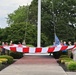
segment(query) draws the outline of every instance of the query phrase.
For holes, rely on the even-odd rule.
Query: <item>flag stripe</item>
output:
[[[30,47],[29,49],[29,53],[35,53],[35,49],[37,48],[34,47]]]
[[[49,47],[47,52],[50,53],[50,52],[54,52],[55,47]]]
[[[10,47],[10,50],[16,52],[16,47]]]
[[[23,53],[29,53],[29,47],[25,47],[27,48],[23,48]]]
[[[44,49],[43,47],[41,53],[48,53],[48,47],[45,47]]]
[[[41,53],[42,48],[36,48],[35,53]]]
[[[66,50],[68,46],[62,46],[61,48],[61,52],[63,50]]]

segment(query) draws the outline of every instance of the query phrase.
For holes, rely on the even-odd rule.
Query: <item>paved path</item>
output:
[[[25,55],[24,57],[18,60],[13,64],[9,66],[1,71],[0,70],[0,75],[69,75],[67,74],[66,74],[64,70],[59,66],[55,59],[49,56],[44,55],[44,56],[39,55],[41,56],[39,56],[35,55],[37,56],[33,55],[35,56],[28,55]]]
[[[56,63],[56,60],[50,56],[46,55],[25,55],[23,58],[15,62],[14,64],[21,64],[30,65],[28,64],[37,65],[35,64],[40,65],[40,64],[43,65],[47,65],[45,64],[54,65],[58,65],[58,63]]]

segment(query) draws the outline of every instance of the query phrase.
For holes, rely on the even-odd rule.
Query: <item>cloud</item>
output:
[[[11,13],[15,10],[20,6],[27,5],[28,4],[29,5],[30,4],[32,0],[0,0],[0,26],[1,28],[5,28],[7,26],[6,19],[7,15]]]

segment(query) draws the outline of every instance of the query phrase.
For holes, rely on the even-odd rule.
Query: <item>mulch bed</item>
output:
[[[11,64],[3,64],[1,65],[0,66],[0,71],[1,71],[10,65],[11,65]],[[13,63],[11,63],[13,64],[16,60],[14,60]]]
[[[65,65],[66,64],[63,64],[58,61],[57,62],[64,70],[65,71],[69,71]]]
[[[9,66],[9,64],[3,64],[1,65],[0,66],[0,71]]]

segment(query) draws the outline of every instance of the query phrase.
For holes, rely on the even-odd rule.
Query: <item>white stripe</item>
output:
[[[60,50],[62,46],[60,45],[59,45],[56,47],[55,48],[53,52],[60,51]]]
[[[70,46],[68,46],[67,49],[70,49],[74,47],[74,45]]]
[[[48,51],[48,47],[44,47],[46,48],[42,48],[41,53],[47,53]]]
[[[23,46],[21,47],[25,47],[24,48],[28,46],[21,45]]]
[[[14,45],[10,45],[9,47],[18,47],[18,45],[16,44],[12,44]]]
[[[29,49],[29,53],[35,53],[36,48],[34,47],[35,48],[31,47]]]
[[[12,46],[16,47],[19,45],[15,44]]]
[[[7,46],[2,47],[6,49],[6,50],[10,50],[10,48],[11,47]]]
[[[21,47],[16,47],[16,51],[21,52],[23,52],[23,48]]]

